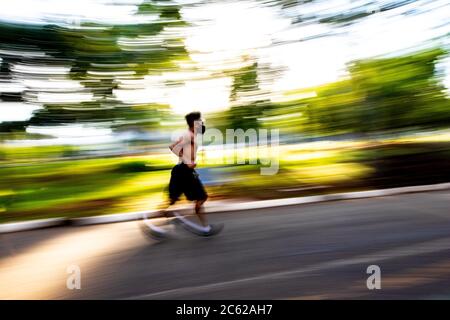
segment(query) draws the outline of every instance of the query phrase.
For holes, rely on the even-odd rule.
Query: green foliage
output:
[[[41,65],[56,66],[69,63],[71,67],[69,77],[81,83],[94,97],[93,101],[71,103],[49,104],[43,109],[36,112],[29,122],[13,128],[9,125],[1,125],[8,130],[23,130],[27,124],[43,125],[79,122],[110,122],[115,120],[132,121],[149,118],[146,126],[155,126],[159,123],[151,120],[163,117],[167,113],[157,104],[127,105],[116,99],[113,92],[118,86],[118,79],[141,79],[146,75],[178,70],[178,63],[190,59],[182,39],[165,32],[166,28],[184,26],[180,13],[180,6],[168,1],[163,2],[145,1],[138,8],[138,15],[156,15],[157,20],[126,25],[113,25],[93,23],[83,23],[78,27],[71,28],[57,25],[44,25],[0,23],[0,48],[10,50],[15,48],[38,51],[48,54],[48,58],[37,59],[19,55],[2,55],[2,72],[11,73],[10,64],[18,62],[33,65]],[[47,81],[47,75],[35,75]],[[128,75],[120,76],[121,72],[128,72]],[[20,101],[23,98],[19,95],[16,100]]]
[[[234,73],[233,78],[233,84],[230,97],[230,101],[236,101],[238,98],[238,93],[253,91],[258,88],[257,71],[258,65],[256,62],[251,65],[240,69]]]
[[[278,105],[280,109],[279,113],[296,112],[301,112],[304,119],[301,126],[297,126],[298,131],[317,135],[351,133],[365,133],[422,127],[427,128],[447,127],[450,120],[450,100],[445,94],[444,87],[435,70],[435,63],[447,53],[440,49],[432,49],[413,54],[391,58],[373,59],[353,62],[348,68],[350,75],[348,79],[343,80],[313,88],[299,90],[295,93],[310,91],[317,93],[315,97],[300,100]]]
[[[384,59],[376,59],[356,62],[349,68],[351,73],[354,91],[363,98],[363,103],[358,107],[360,122],[366,124],[359,129],[367,131],[385,130],[415,126],[432,125],[442,126],[450,119],[448,110],[449,100],[445,96],[443,87],[435,73],[435,64],[438,58],[446,53],[438,48],[406,56]]]

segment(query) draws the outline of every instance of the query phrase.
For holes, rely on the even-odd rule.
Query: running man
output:
[[[169,186],[169,198],[167,203],[163,204],[162,211],[159,216],[163,215],[168,218],[169,216],[167,209],[178,201],[183,193],[189,201],[195,201],[195,213],[201,224],[194,223],[177,213],[174,213],[175,221],[179,222],[188,230],[199,235],[208,236],[218,233],[223,226],[213,226],[208,224],[204,212],[203,205],[208,197],[206,192],[197,172],[195,170],[198,145],[197,140],[197,134],[204,134],[205,130],[204,122],[201,118],[201,112],[192,112],[185,116],[188,128],[169,148],[179,159],[178,164],[172,168]],[[153,236],[159,237],[164,237],[167,232],[162,228],[156,226],[146,219],[145,221]]]

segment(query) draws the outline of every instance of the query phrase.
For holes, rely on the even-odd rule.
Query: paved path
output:
[[[210,215],[212,221],[224,222],[226,226],[223,233],[213,238],[199,238],[180,229],[175,229],[174,238],[161,244],[147,238],[141,232],[138,221],[80,227],[61,227],[0,235],[0,298],[47,299],[104,299],[311,299],[450,298],[450,190],[366,199],[341,201]],[[366,286],[367,267],[374,264],[381,268],[381,290],[368,290]],[[67,290],[67,267],[74,264],[81,268],[81,290]]]

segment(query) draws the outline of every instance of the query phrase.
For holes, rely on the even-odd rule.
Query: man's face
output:
[[[204,134],[206,127],[205,129],[204,121],[203,119],[199,119],[194,122],[194,131],[195,133],[199,133]]]

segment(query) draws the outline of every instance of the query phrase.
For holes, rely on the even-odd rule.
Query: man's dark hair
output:
[[[194,122],[201,119],[201,113],[199,112],[191,112],[185,116],[186,121],[189,127],[193,127],[194,126]]]

